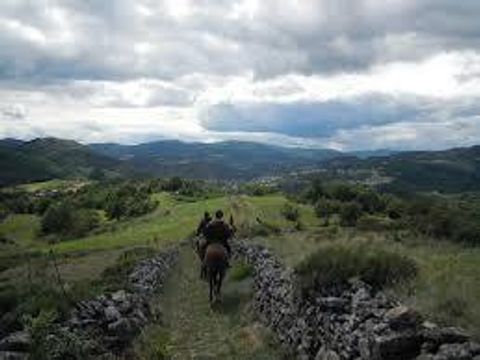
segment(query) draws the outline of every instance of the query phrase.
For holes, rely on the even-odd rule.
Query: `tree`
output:
[[[381,212],[385,210],[385,204],[383,200],[379,194],[374,191],[370,189],[366,189],[363,191],[359,192],[356,198],[357,202],[362,206],[362,210],[366,212],[371,213]]]
[[[311,203],[315,203],[320,199],[326,196],[326,194],[325,189],[321,180],[319,179],[314,179],[311,184],[310,187],[307,192],[306,195],[307,200],[311,202]]]
[[[287,202],[288,203],[285,203],[281,211],[282,215],[288,220],[294,222],[298,220],[300,216],[300,213],[298,207],[293,206],[291,203]]]
[[[330,218],[330,216],[338,212],[340,207],[338,202],[334,200],[332,200],[325,198],[321,198],[315,205],[315,212],[317,216],[317,217],[325,219],[324,220],[324,226],[328,226]]]
[[[355,226],[362,212],[359,204],[355,202],[351,202],[343,205],[340,212],[340,224],[343,226]]]
[[[336,183],[330,188],[329,193],[331,197],[340,201],[345,202],[353,201],[356,198],[357,194],[357,190],[354,186],[344,183]]]
[[[164,190],[167,191],[173,192],[177,191],[181,189],[183,185],[183,180],[179,177],[171,177],[164,185]]]
[[[69,203],[61,202],[50,205],[41,220],[42,232],[45,234],[58,234],[60,235],[78,237],[83,236],[91,230],[99,225],[100,219],[98,212],[90,209],[76,209]]]
[[[51,233],[66,234],[73,225],[74,217],[74,211],[73,207],[69,204],[65,202],[61,202],[50,205],[42,218],[41,225],[43,233],[47,234]]]

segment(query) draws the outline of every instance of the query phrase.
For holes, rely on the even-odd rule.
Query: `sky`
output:
[[[480,144],[480,0],[180,0],[164,1],[142,0],[1,0],[0,5],[0,137],[27,139],[50,136],[76,140],[85,143],[112,142],[131,144],[164,139],[209,142],[228,140],[254,141],[278,145],[336,149],[348,151],[386,148],[402,150],[447,148]]]

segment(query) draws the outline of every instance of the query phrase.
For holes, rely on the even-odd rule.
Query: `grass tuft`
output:
[[[230,271],[230,279],[234,281],[241,281],[249,277],[253,274],[254,270],[252,266],[247,263],[242,261],[243,262],[238,262],[234,264]]]

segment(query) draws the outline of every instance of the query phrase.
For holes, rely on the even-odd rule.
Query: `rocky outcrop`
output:
[[[265,247],[238,240],[235,244],[235,253],[253,266],[255,283],[254,309],[266,325],[273,330],[292,358],[300,359],[331,360],[480,360],[480,345],[470,341],[468,336],[460,329],[441,327],[426,321],[415,311],[386,296],[383,292],[377,291],[364,282],[355,281],[339,286],[302,292],[298,289],[295,274],[289,270],[270,252]]]
[[[127,288],[110,293],[101,295],[93,299],[79,302],[75,306],[68,320],[56,326],[54,331],[47,338],[53,351],[57,352],[56,356],[61,356],[58,349],[66,339],[72,343],[72,348],[75,346],[79,347],[76,351],[84,356],[97,358],[109,353],[118,354],[124,351],[129,345],[132,338],[150,321],[159,316],[158,311],[152,311],[150,304],[151,298],[155,291],[162,289],[166,279],[178,258],[178,251],[175,247],[164,251],[155,257],[139,262],[130,274]],[[11,359],[24,358],[25,354],[29,349],[28,332],[18,332],[10,335],[0,341],[0,359]],[[77,343],[73,344],[73,338]]]

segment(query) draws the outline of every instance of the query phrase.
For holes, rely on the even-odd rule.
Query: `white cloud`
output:
[[[274,0],[177,0],[173,1],[125,0],[110,2],[20,0],[0,2],[0,136],[36,136],[44,134],[73,138],[84,141],[111,141],[136,142],[156,138],[175,138],[208,141],[233,138],[266,141],[282,139],[282,143],[340,147],[391,146],[414,147],[473,143],[479,139],[476,129],[480,91],[480,27],[478,23],[480,3],[470,0],[457,4],[447,0],[361,0],[357,1],[295,0],[278,1]],[[244,120],[252,126],[213,128],[205,128],[204,116],[217,107],[226,105],[235,108],[257,109]],[[293,124],[278,126],[274,122],[288,118],[278,110],[290,109],[297,104],[314,104],[319,113],[303,122],[311,136],[306,141]],[[325,121],[325,105],[333,102],[342,103],[355,114],[378,114],[373,117]],[[415,109],[408,116],[381,118],[382,111],[387,107]],[[429,126],[438,138],[435,143],[422,140]],[[442,125],[451,130],[441,132]],[[378,99],[377,103],[363,99]]]

